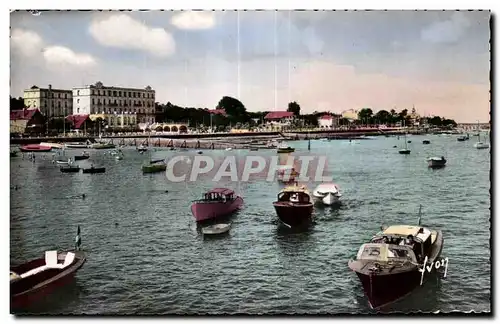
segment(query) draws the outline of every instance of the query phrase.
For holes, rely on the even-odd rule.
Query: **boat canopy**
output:
[[[403,245],[398,245],[378,243],[366,243],[361,246],[357,254],[357,260],[370,260],[382,262],[395,261],[410,261],[416,263],[417,261],[414,251],[410,247]]]
[[[224,195],[227,195],[234,194],[234,191],[230,189],[224,188],[214,188],[207,192],[207,194],[212,193]]]
[[[392,235],[407,236],[411,235],[419,239],[423,242],[426,242],[431,235],[431,231],[424,227],[416,226],[398,225],[394,225],[385,229],[382,233],[384,235]]]
[[[216,201],[233,200],[235,192],[233,190],[225,188],[215,188],[205,193],[204,196],[203,200],[208,201]]]
[[[321,194],[332,193],[336,193],[339,191],[337,185],[332,183],[324,183],[326,184],[321,184],[316,187],[315,191]]]

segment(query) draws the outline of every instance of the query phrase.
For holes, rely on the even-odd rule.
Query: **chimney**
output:
[[[49,91],[50,90],[52,90],[52,86],[50,83],[48,86]]]

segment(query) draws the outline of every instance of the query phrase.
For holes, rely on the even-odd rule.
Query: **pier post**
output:
[[[308,149],[310,152],[311,148],[311,141],[309,138],[308,145]]]
[[[201,144],[200,143],[199,139],[197,142],[196,148],[199,149]]]

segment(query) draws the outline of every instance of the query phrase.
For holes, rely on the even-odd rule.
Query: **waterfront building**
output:
[[[358,111],[354,109],[350,109],[343,111],[341,114],[342,118],[345,118],[351,121],[354,121],[358,119]]]
[[[78,114],[76,115],[71,115],[66,117],[66,120],[71,124],[71,128],[75,130],[83,130],[88,132],[92,129],[93,129],[94,124],[87,114]]]
[[[39,109],[41,113],[48,118],[63,118],[69,114],[73,114],[73,106],[72,91],[63,89],[53,89],[49,83],[48,88],[41,88],[35,85],[29,89],[25,89],[23,94],[24,106],[28,108]]]
[[[284,128],[292,126],[293,123],[295,119],[294,113],[293,112],[283,111],[276,111],[272,112],[269,112],[264,118],[265,122],[264,123],[264,127],[268,129],[275,130],[280,130]]]
[[[94,121],[98,120],[98,119],[102,120],[103,124],[101,125],[105,125],[109,128],[116,129],[116,128],[127,129],[136,129],[138,126],[137,118],[138,118],[136,113],[131,114],[126,112],[121,114],[109,113],[93,114],[89,115],[89,118]]]
[[[108,86],[104,86],[102,82],[98,82],[93,85],[73,88],[73,100],[74,114],[90,114],[88,115],[102,114],[108,116],[117,114],[121,116],[130,115],[135,115],[136,124],[145,124],[150,125],[155,122],[155,91],[149,85],[143,89]]]
[[[30,109],[14,110],[10,112],[10,133],[24,134],[25,133],[40,133],[44,131],[45,125],[45,118],[42,114],[39,109],[35,108]]]
[[[339,123],[340,116],[334,114],[330,114],[328,113],[323,115],[318,118],[318,126],[321,128],[333,128],[338,127]]]
[[[151,130],[156,131],[154,132],[176,133],[180,134],[183,133],[187,133],[188,131],[188,126],[189,126],[188,122],[166,122],[164,123],[155,123],[155,124],[151,126]]]

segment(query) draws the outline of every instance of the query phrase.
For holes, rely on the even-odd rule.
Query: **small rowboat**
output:
[[[105,173],[105,167],[97,167],[97,168],[92,166],[91,168],[83,169],[82,170],[83,173],[87,173],[91,174],[98,173]]]
[[[217,235],[226,233],[230,230],[231,226],[231,224],[214,224],[216,225],[212,225],[204,227],[201,230],[203,235]]]
[[[20,148],[21,153],[22,152],[50,152],[52,149],[52,147],[48,146],[44,146],[37,144],[30,144],[22,146]]]
[[[19,265],[10,267],[10,291],[11,309],[18,309],[29,305],[41,299],[56,288],[65,284],[69,281],[74,278],[75,273],[82,267],[86,260],[86,256],[84,252],[80,250],[81,239],[80,236],[80,227],[78,227],[76,239],[76,245],[74,250],[71,250],[59,252],[55,250],[45,252],[45,257],[35,259]]]
[[[80,171],[80,167],[77,165],[68,165],[70,166],[65,166],[60,168],[60,171],[64,173],[78,173]]]

